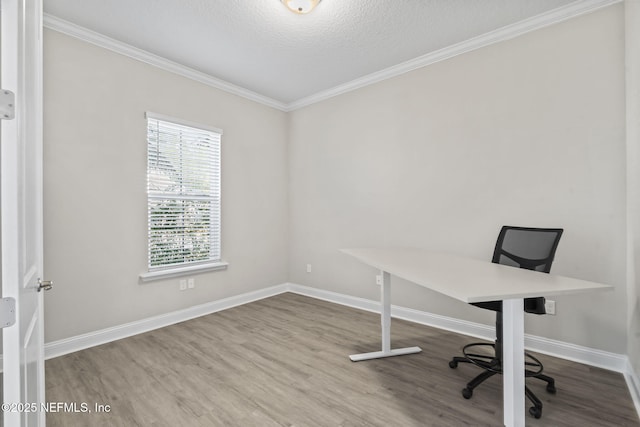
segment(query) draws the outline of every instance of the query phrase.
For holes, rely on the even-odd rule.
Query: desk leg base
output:
[[[349,358],[354,362],[374,359],[405,355],[410,354],[418,353],[422,351],[420,347],[407,347],[409,348],[394,349],[387,351],[381,351],[366,353],[350,355]]]

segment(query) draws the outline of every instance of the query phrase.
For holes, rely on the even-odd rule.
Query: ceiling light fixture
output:
[[[318,4],[322,0],[280,0],[290,10],[295,13],[300,14],[306,14],[312,11]]]

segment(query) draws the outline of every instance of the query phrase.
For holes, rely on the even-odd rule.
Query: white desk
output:
[[[556,295],[612,289],[612,286],[577,279],[531,271],[447,254],[416,249],[394,249],[357,248],[340,250],[381,271],[382,279],[381,305],[382,343],[381,351],[350,356],[352,361],[358,361],[421,352],[419,347],[390,349],[390,274],[467,303],[503,300],[503,382],[504,425],[510,427],[525,425],[524,358],[524,298]]]

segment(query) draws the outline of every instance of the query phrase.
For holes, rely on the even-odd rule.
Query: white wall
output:
[[[528,317],[527,332],[623,354],[628,346],[625,259],[624,6],[619,5],[488,47],[286,114],[46,29],[45,33],[45,270],[56,283],[56,290],[46,295],[47,342],[132,321],[288,281],[377,300],[377,288],[372,284],[374,271],[337,252],[341,247],[394,245],[433,248],[489,260],[501,224],[565,227],[553,272],[613,284],[615,292],[557,297],[558,316]],[[147,110],[223,128],[223,250],[230,269],[196,276],[197,289],[179,293],[177,278],[140,285],[138,276],[146,267],[145,120]],[[394,304],[490,324],[494,315],[399,281],[393,292]],[[313,273],[305,273],[305,264],[312,263]]]
[[[46,294],[45,314],[48,342],[125,323],[285,282],[287,278],[287,117],[284,113],[184,78],[50,30],[45,30],[44,158],[45,268],[48,277],[55,281],[55,290]],[[228,270],[196,275],[196,290],[178,292],[178,278],[140,285],[138,277],[146,268],[146,131],[145,110],[222,128],[223,258],[230,263]]]
[[[628,313],[629,328],[628,335],[628,356],[636,373],[640,375],[640,1],[626,1],[625,5],[626,59],[626,131],[627,143],[628,215],[628,225],[629,229],[628,238]]]
[[[626,353],[625,214],[625,153],[624,26],[623,5],[618,5],[503,42],[295,111],[290,115],[290,260],[289,281],[371,299],[379,299],[373,277],[375,271],[338,252],[338,248],[362,246],[409,246],[443,250],[489,260],[500,225],[557,226],[565,229],[552,272],[615,285],[614,292],[557,297],[557,316],[526,316],[528,333],[619,353]],[[394,304],[474,321],[493,322],[492,314],[394,279]],[[307,262],[313,265],[313,273],[304,272]]]

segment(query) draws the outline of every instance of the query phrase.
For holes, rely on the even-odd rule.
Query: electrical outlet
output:
[[[312,265],[311,264],[307,264],[306,267],[306,271],[307,273],[311,273],[312,269]]]
[[[193,278],[189,278],[187,282],[188,289],[194,289],[195,287],[195,279]]]
[[[553,315],[557,314],[556,313],[556,302],[553,300],[546,299],[545,302],[545,310],[546,314]]]
[[[187,289],[187,283],[186,279],[181,279],[179,282],[179,287],[180,291],[183,291]]]

